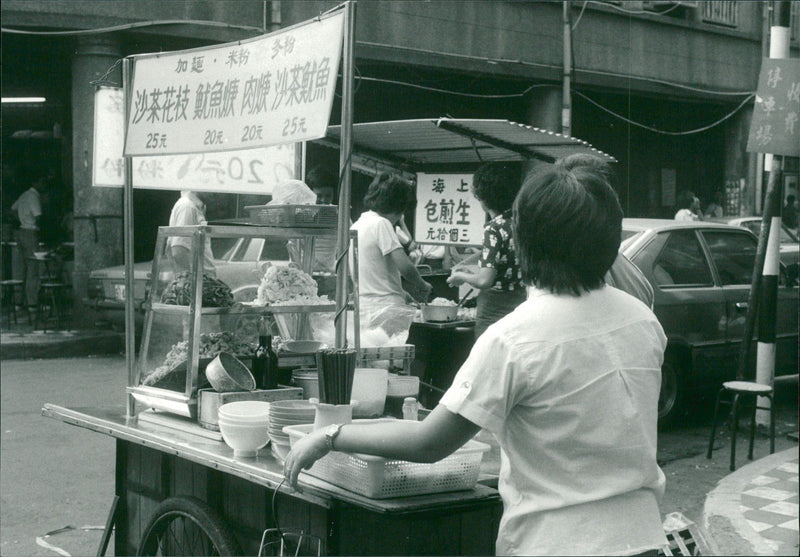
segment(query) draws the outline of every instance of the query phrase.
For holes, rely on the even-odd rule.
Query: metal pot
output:
[[[451,306],[434,305],[425,304],[421,306],[423,319],[427,322],[447,322],[456,320],[459,308],[455,305]]]

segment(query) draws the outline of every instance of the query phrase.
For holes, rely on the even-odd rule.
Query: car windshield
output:
[[[798,243],[798,237],[786,227],[781,226],[780,243],[784,244],[789,243]],[[756,235],[760,235],[762,220],[750,220],[742,222],[742,226],[746,227]]]
[[[621,238],[620,250],[621,250],[631,243],[634,237],[638,235],[641,231],[630,230],[626,230],[622,229]]]

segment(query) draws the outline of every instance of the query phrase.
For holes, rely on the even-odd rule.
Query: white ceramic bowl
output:
[[[257,455],[258,450],[266,446],[269,441],[268,429],[266,423],[242,425],[230,422],[220,417],[218,423],[222,436],[225,441],[233,450],[236,457],[252,457]]]
[[[218,416],[218,421],[221,420],[225,421],[228,423],[238,425],[251,425],[255,426],[260,425],[268,426],[270,422],[269,418],[264,417],[256,419],[246,419],[234,418],[223,416]]]
[[[221,417],[225,417],[238,420],[251,421],[259,421],[268,419],[270,412],[270,403],[263,401],[238,401],[225,404],[219,407],[218,414]]]

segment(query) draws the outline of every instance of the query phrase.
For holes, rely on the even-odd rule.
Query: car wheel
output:
[[[662,368],[662,375],[661,388],[658,403],[658,423],[660,427],[665,427],[674,426],[681,416],[683,408],[684,391],[683,386],[683,369],[679,358],[673,353],[666,353]]]

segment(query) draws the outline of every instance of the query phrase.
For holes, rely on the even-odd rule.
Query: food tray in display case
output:
[[[477,481],[483,456],[491,448],[487,444],[471,440],[451,455],[435,463],[418,463],[355,453],[331,452],[316,462],[306,473],[334,485],[370,498],[381,499],[473,489]],[[286,426],[283,430],[289,435],[291,446],[313,430],[313,424]],[[369,423],[383,420],[354,420],[353,423]]]
[[[245,207],[252,223],[268,226],[296,228],[337,228],[338,210],[337,205],[254,205]]]

